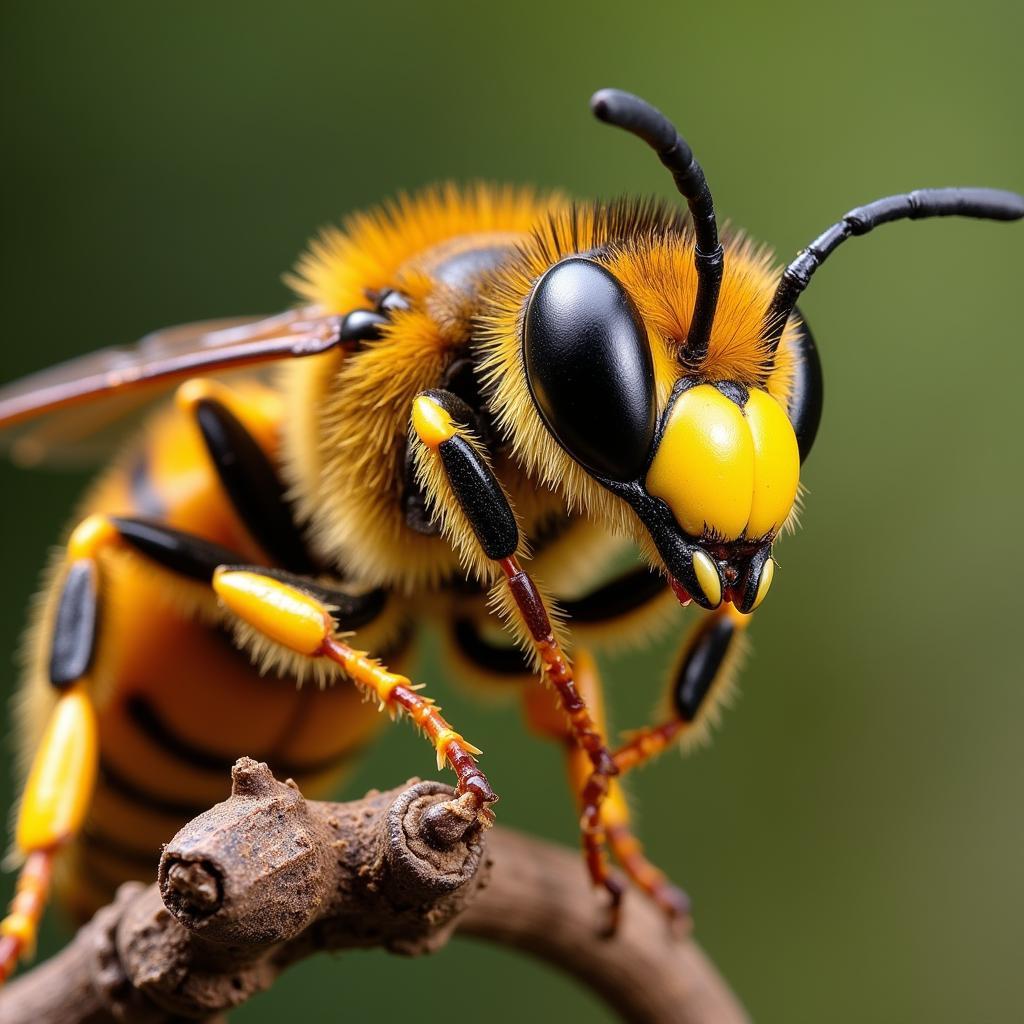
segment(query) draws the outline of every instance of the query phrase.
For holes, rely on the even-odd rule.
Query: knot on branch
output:
[[[160,860],[158,883],[164,904],[182,925],[207,940],[255,947],[289,939],[303,930],[321,909],[331,884],[329,838],[323,824],[311,813],[306,802],[295,786],[276,781],[267,765],[244,757],[233,767],[231,797],[192,820],[168,843]]]
[[[192,820],[166,846],[158,870],[159,899],[154,892],[136,901],[124,915],[118,944],[123,968],[133,984],[164,1010],[186,1017],[226,1010],[268,986],[284,966],[317,950],[377,946],[407,954],[425,953],[447,942],[453,921],[473,896],[483,857],[482,825],[446,785],[411,780],[403,790],[370,793],[362,800],[344,804],[308,803],[292,782],[278,783],[266,765],[243,757],[233,768],[231,797]]]

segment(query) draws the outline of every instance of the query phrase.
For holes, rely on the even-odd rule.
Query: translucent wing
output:
[[[323,353],[338,343],[339,320],[308,307],[264,318],[248,317],[201,321],[152,332],[133,346],[101,350],[29,376],[0,389],[0,448],[21,464],[72,464],[103,457],[143,409],[182,379],[197,374],[251,369],[274,361]]]

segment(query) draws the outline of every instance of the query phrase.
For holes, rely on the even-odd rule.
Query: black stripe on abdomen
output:
[[[144,871],[140,865],[126,872],[120,866],[113,864],[102,855],[84,848],[76,864],[76,872],[84,881],[107,895],[108,899],[121,884],[133,878],[151,880],[156,878],[158,859]]]
[[[93,853],[113,858],[131,865],[135,868],[155,874],[162,850],[159,844],[150,850],[143,850],[126,843],[120,839],[88,827],[79,835],[78,840],[85,849]]]
[[[154,793],[143,785],[129,778],[101,757],[98,774],[101,782],[122,798],[153,812],[166,815],[186,822],[206,810],[208,806],[183,800],[178,800]]]
[[[284,777],[316,776],[338,766],[344,761],[355,756],[360,746],[351,746],[323,757],[304,761],[292,760],[250,751],[240,751],[231,754],[210,750],[180,736],[146,697],[136,694],[125,699],[124,706],[129,719],[147,739],[164,753],[194,769],[227,778],[237,758],[244,755],[267,761],[277,776]]]

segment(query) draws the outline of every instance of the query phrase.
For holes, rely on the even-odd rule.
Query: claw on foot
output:
[[[424,825],[431,844],[440,849],[450,849],[460,842],[474,830],[490,828],[494,821],[494,814],[487,805],[479,801],[470,791],[455,799],[434,805],[424,814]]]
[[[688,937],[692,930],[692,907],[690,899],[685,892],[669,882],[665,881],[656,890],[651,893],[651,897],[664,914],[671,934],[679,940]]]
[[[600,932],[601,938],[612,939],[617,934],[621,921],[621,912],[622,902],[626,889],[624,884],[616,875],[609,875],[602,880],[603,888],[609,893],[609,902],[605,910],[605,922]]]

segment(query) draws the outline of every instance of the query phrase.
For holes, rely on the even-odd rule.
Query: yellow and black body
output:
[[[101,398],[175,389],[86,496],[32,616],[18,723],[27,780],[13,844],[25,866],[11,912],[0,927],[0,973],[31,945],[53,866],[61,899],[80,915],[92,912],[126,878],[152,878],[160,848],[187,819],[222,796],[227,767],[240,755],[257,757],[313,795],[330,789],[382,721],[377,708],[408,715],[458,776],[457,798],[486,825],[494,795],[471,746],[398,668],[423,623],[437,623],[455,669],[474,681],[522,686],[531,727],[565,744],[591,876],[617,899],[621,887],[605,862],[606,845],[632,879],[675,916],[686,914],[686,900],[640,852],[616,777],[668,746],[702,736],[726,694],[748,622],[774,581],[773,543],[795,512],[800,470],[821,416],[822,377],[814,340],[793,305],[819,263],[845,238],[902,217],[958,214],[1006,220],[1024,216],[1021,196],[981,189],[910,193],[851,212],[780,274],[768,252],[737,234],[719,240],[708,183],[688,147],[662,115],[630,95],[606,90],[593,100],[597,116],[643,137],[672,172],[690,215],[656,202],[583,203],[511,188],[437,188],[359,216],[315,241],[292,277],[301,306],[272,319],[180,328],[151,337],[133,356],[102,354],[0,392],[0,423],[23,456],[61,442],[53,414],[78,425]],[[592,646],[643,642],[658,630],[678,628],[679,606],[693,602],[708,612],[688,634],[671,674],[664,717],[615,750],[607,740]],[[499,641],[487,622],[497,613],[509,639]]]

